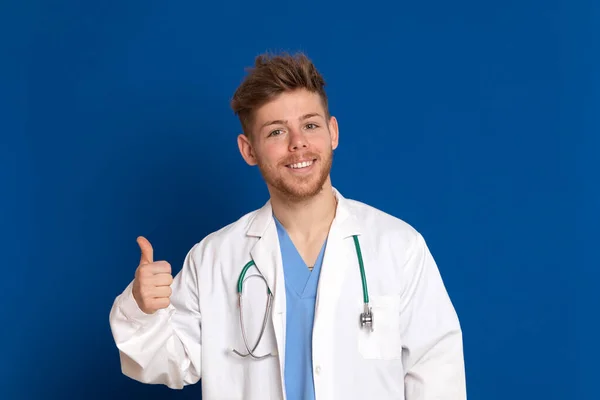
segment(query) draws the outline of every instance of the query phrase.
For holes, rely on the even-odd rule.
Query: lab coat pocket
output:
[[[359,327],[358,338],[358,348],[359,352],[363,358],[369,359],[393,360],[402,358],[402,349],[400,307],[400,296],[391,295],[389,296],[378,296],[370,298],[370,305],[373,315],[373,331],[365,327]]]

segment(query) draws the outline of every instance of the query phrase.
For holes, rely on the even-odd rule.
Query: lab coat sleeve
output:
[[[169,306],[152,314],[146,314],[138,306],[132,294],[132,281],[114,301],[109,317],[110,325],[114,340],[119,351],[121,367],[123,374],[139,382],[153,384],[162,384],[174,389],[180,389],[187,385],[197,383],[201,376],[201,322],[198,299],[197,272],[192,252],[187,254],[182,270],[175,276],[171,286],[172,292]]]
[[[417,233],[408,261],[405,265],[406,271],[402,310],[403,341],[405,348],[404,356],[405,374],[405,400],[466,400],[466,387],[463,351],[462,332],[458,317],[446,289],[437,266],[422,236]]]

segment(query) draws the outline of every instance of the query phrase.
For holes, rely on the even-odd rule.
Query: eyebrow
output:
[[[288,120],[274,120],[272,121],[268,121],[264,123],[261,127],[261,129],[271,125],[282,124],[287,124]],[[300,119],[301,121],[304,120],[317,116],[323,118],[319,113],[313,112],[314,113],[310,113],[303,115]]]

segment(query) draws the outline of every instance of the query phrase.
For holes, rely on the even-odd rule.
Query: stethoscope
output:
[[[242,357],[250,356],[257,360],[276,355],[275,353],[270,353],[260,356],[253,353],[258,346],[264,334],[270,313],[273,299],[273,295],[265,278],[261,275],[252,275],[248,277],[258,277],[262,279],[267,287],[268,300],[261,330],[257,340],[251,350],[249,346],[244,326],[242,298],[243,300],[243,286],[248,269],[255,265],[254,261],[250,260],[243,268],[237,282],[237,288],[240,312],[240,323],[241,331],[247,353],[243,354],[233,348],[232,352]],[[355,234],[353,237],[358,260],[362,283],[364,307],[364,311],[360,315],[360,324],[361,328],[369,328],[373,332],[373,315],[372,310],[369,306],[369,298],[363,260],[358,238]]]

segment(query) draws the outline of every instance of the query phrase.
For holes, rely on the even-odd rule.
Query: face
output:
[[[319,193],[328,181],[332,163],[333,150],[338,146],[338,130],[336,118],[332,117],[328,121],[319,95],[305,90],[284,93],[255,111],[250,140],[244,135],[238,136],[238,143],[242,156],[249,165],[257,165],[272,195],[280,195],[294,201],[307,199]]]

